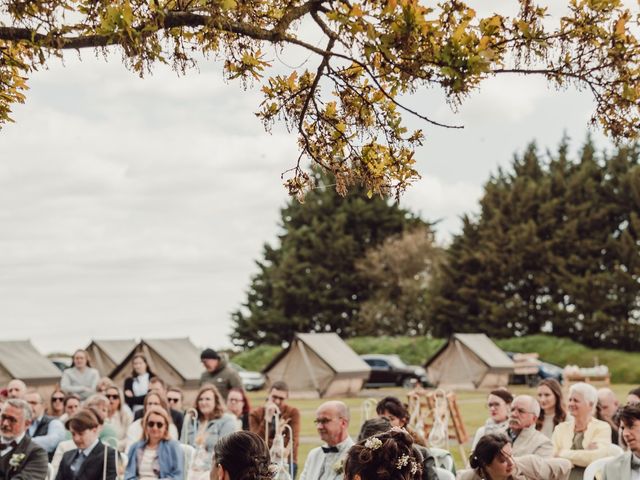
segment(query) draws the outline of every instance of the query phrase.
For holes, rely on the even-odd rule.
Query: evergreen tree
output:
[[[232,340],[237,346],[248,347],[264,343],[275,344],[291,340],[295,332],[335,332],[345,337],[358,334],[358,313],[360,305],[366,299],[369,290],[367,281],[355,267],[355,263],[369,249],[378,245],[387,238],[423,222],[387,199],[376,196],[369,199],[361,188],[343,198],[336,194],[331,177],[315,171],[316,187],[306,197],[303,204],[292,198],[281,212],[282,231],[277,247],[264,245],[264,259],[257,262],[259,271],[253,278],[243,307],[232,314],[234,325]]]
[[[455,238],[447,253],[448,263],[438,279],[434,310],[437,327],[435,333],[445,335],[458,331],[484,331],[494,336],[522,335],[546,331],[570,337],[589,345],[637,348],[640,318],[640,250],[638,214],[640,210],[640,172],[638,146],[621,148],[610,158],[598,159],[589,140],[582,149],[578,162],[567,160],[567,144],[564,140],[556,155],[545,164],[532,144],[522,157],[516,157],[511,174],[500,171],[485,186],[480,215],[476,218],[465,218],[463,232]]]

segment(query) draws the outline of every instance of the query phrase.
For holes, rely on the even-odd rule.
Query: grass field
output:
[[[300,472],[309,451],[320,444],[313,421],[316,408],[324,401],[330,399],[290,399],[289,403],[299,409],[301,413],[301,437],[299,455],[299,466]],[[485,406],[487,391],[458,391],[457,395],[459,409],[469,437],[471,439],[477,428],[483,424],[487,417],[487,410]],[[340,399],[349,406],[351,413],[350,434],[355,440],[363,420],[362,405],[367,398],[381,398],[387,395],[393,395],[406,400],[406,391],[400,388],[393,389],[371,389],[363,391],[358,397]],[[628,391],[638,385],[631,384],[615,384],[611,386],[620,399],[624,399]],[[455,460],[457,468],[463,468],[466,459],[462,458],[456,443],[452,441],[450,448]],[[258,406],[265,400],[266,392],[250,392],[249,397],[253,407]],[[509,390],[516,394],[531,394],[535,396],[535,390],[524,386],[512,386]],[[465,446],[465,451],[468,456],[471,440]]]

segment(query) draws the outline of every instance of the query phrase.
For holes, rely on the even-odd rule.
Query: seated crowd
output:
[[[384,397],[376,406],[377,417],[363,422],[356,442],[348,433],[351,417],[348,407],[341,401],[326,401],[316,410],[315,425],[322,445],[311,450],[298,476],[298,453],[300,437],[300,410],[288,404],[288,385],[281,381],[271,384],[264,404],[253,410],[237,376],[218,353],[208,348],[201,355],[206,371],[192,407],[185,408],[182,390],[168,386],[152,372],[143,354],[133,356],[131,375],[121,387],[100,376],[91,366],[87,352],[80,350],[73,355],[73,365],[64,372],[60,386],[46,399],[19,379],[10,380],[0,401],[0,480],[113,480],[117,479],[236,480],[296,479],[307,480],[421,480],[454,479],[455,469],[442,460],[447,451],[430,447],[423,433],[411,428],[408,408],[399,397]],[[572,385],[565,405],[562,388],[555,380],[543,380],[537,387],[537,396],[513,395],[505,389],[492,390],[487,398],[489,417],[474,435],[467,469],[458,472],[457,478],[465,480],[582,479],[588,466],[597,467],[600,480],[640,479],[640,389],[631,391],[622,407],[611,389],[596,389],[585,382]]]

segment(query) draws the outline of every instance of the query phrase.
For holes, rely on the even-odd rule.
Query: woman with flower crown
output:
[[[386,432],[374,435],[352,446],[347,455],[344,468],[344,480],[417,480],[421,478],[422,470],[420,454],[413,447],[413,439],[407,431],[401,428],[395,427]]]

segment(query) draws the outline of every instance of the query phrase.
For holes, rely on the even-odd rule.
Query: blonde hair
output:
[[[160,407],[155,406],[151,406],[146,409],[144,416],[142,420],[142,438],[144,441],[148,441],[148,437],[146,429],[148,419],[152,415],[157,415],[162,417],[165,423],[165,430],[162,440],[170,440],[169,426],[171,425],[171,421],[168,412]]]

